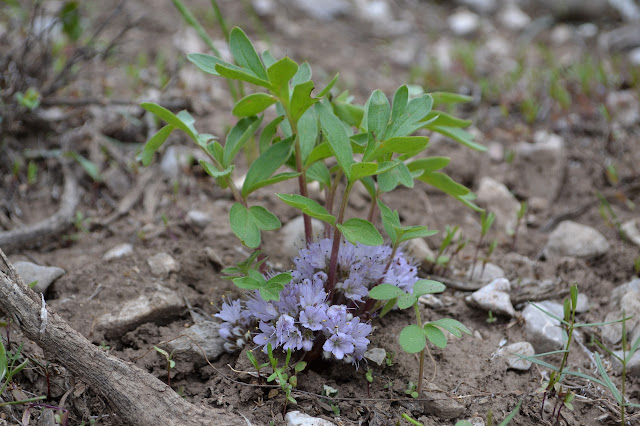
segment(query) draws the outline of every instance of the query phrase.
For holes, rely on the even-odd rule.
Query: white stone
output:
[[[186,215],[185,220],[187,224],[196,228],[204,228],[214,220],[208,213],[202,211],[196,210],[190,210]]]
[[[578,295],[576,308],[576,312],[579,313],[584,313],[590,310],[590,304],[587,295],[583,293],[579,293]]]
[[[605,318],[605,322],[618,320],[623,318],[623,312],[626,317],[630,317],[626,322],[627,337],[629,342],[635,341],[640,335],[640,292],[636,291],[628,291],[622,298],[619,304],[615,304],[613,312],[609,312]],[[600,326],[603,339],[608,343],[613,345],[621,341],[623,327],[621,322]]]
[[[323,21],[329,21],[340,15],[346,15],[352,10],[352,6],[350,2],[346,0],[324,0],[320,2],[316,0],[287,0],[286,3],[293,5],[304,12],[311,17]]]
[[[640,108],[637,95],[631,90],[623,90],[625,91],[609,92],[607,95],[605,102],[609,113],[613,120],[629,127],[637,124],[640,120]]]
[[[520,203],[504,184],[488,177],[481,178],[477,192],[477,203],[495,214],[495,222],[494,227],[499,227],[499,229],[508,234],[514,231],[517,221],[517,215],[520,208]]]
[[[567,256],[583,258],[590,258],[599,256],[604,254],[609,250],[610,245],[605,237],[596,230],[590,227],[570,221],[565,221],[560,223],[556,229],[550,234],[546,245],[544,249],[544,253],[547,258],[553,258]]]
[[[172,316],[177,315],[184,309],[185,305],[182,297],[178,293],[162,287],[157,287],[156,291],[150,296],[146,294],[124,303],[119,310],[107,313],[100,316],[96,319],[96,329],[103,330],[108,338],[112,338],[123,334],[134,329],[145,322],[161,321],[165,321]]]
[[[125,256],[129,256],[133,254],[133,245],[129,243],[123,243],[115,246],[106,252],[103,256],[103,260],[108,260],[125,257]]]
[[[444,308],[445,305],[443,301],[439,298],[432,294],[426,294],[419,297],[419,302],[428,307],[431,309],[440,309]]]
[[[202,364],[206,364],[207,360],[211,362],[215,360],[225,352],[224,344],[226,341],[218,335],[219,324],[212,321],[205,321],[193,325],[179,334],[186,337],[179,337],[171,341],[166,344],[170,352],[174,352],[176,359],[185,359],[191,361],[195,359],[200,359]]]
[[[305,236],[303,216],[299,216],[288,222],[281,230],[282,236],[282,254],[291,258],[298,256],[300,249],[305,247]],[[324,224],[320,221],[312,218],[311,221],[314,240],[321,238],[324,233]]]
[[[640,292],[640,278],[636,278],[632,280],[615,288],[611,293],[611,298],[610,302],[612,306],[618,306],[621,302],[624,295],[630,292]]]
[[[522,371],[528,371],[533,363],[520,357],[517,354],[531,357],[535,355],[535,351],[531,343],[524,341],[501,347],[496,353],[496,356],[503,358],[506,361],[509,368]]]
[[[515,148],[515,157],[513,163],[514,180],[517,184],[517,190],[528,198],[539,197],[549,200],[555,200],[561,188],[566,162],[566,155],[565,142],[561,136],[543,131],[537,131],[534,135],[534,144],[524,142],[517,144]]]
[[[549,316],[531,304],[529,304],[522,312],[522,316],[525,320],[525,332],[528,340],[533,346],[538,354],[562,349],[564,345],[562,334],[562,329],[559,321]],[[550,301],[544,301],[535,304],[545,310],[560,318],[564,316],[563,306],[558,303]]]
[[[498,19],[503,26],[510,30],[519,31],[524,29],[531,22],[531,18],[516,5],[515,3],[509,2],[502,10],[498,17]]]
[[[633,376],[640,376],[640,351],[636,351],[631,358],[627,360],[626,374]],[[618,359],[614,357],[610,357],[611,364],[616,374],[621,374],[622,370],[622,363]],[[612,352],[622,358],[624,353],[620,350],[617,350]],[[627,353],[626,357],[629,357],[630,353]]]
[[[510,282],[505,278],[499,278],[488,284],[465,298],[467,303],[498,315],[505,315],[513,317],[517,314],[510,300]]]
[[[480,17],[476,14],[467,10],[461,10],[449,16],[448,20],[449,26],[453,33],[458,36],[465,36],[473,34],[478,30],[480,22]]]
[[[194,155],[192,149],[184,146],[171,145],[164,153],[160,165],[161,169],[166,176],[174,180],[178,178],[182,173],[182,168],[187,167],[193,162]]]
[[[640,231],[639,226],[640,222],[640,218],[634,218],[622,224],[620,229],[624,236],[630,241],[636,245],[640,246]]]
[[[435,254],[429,247],[425,240],[421,238],[416,238],[408,241],[405,247],[405,252],[409,255],[414,258],[414,260],[422,264],[429,259],[435,259]]]
[[[483,284],[488,284],[495,280],[499,278],[504,278],[505,274],[504,270],[498,266],[494,264],[489,262],[485,264],[483,269],[482,261],[477,261],[474,269],[472,264],[467,271],[466,277],[471,280],[477,281]],[[470,275],[473,269],[473,277]]]
[[[386,357],[386,350],[383,348],[379,348],[370,348],[364,353],[364,357],[380,366],[382,366],[385,361]]]
[[[628,52],[628,56],[629,60],[633,65],[640,66],[640,47],[638,47],[633,49]]]
[[[38,281],[33,288],[36,292],[44,293],[53,282],[60,277],[65,274],[65,270],[58,267],[42,266],[34,263],[23,261],[18,261],[13,264],[16,270],[26,285],[30,285],[33,281]]]
[[[327,420],[311,416],[303,413],[299,411],[289,411],[285,416],[285,421],[287,426],[335,426],[335,423],[331,422]]]
[[[173,272],[179,272],[180,268],[180,264],[171,256],[167,252],[162,252],[154,255],[148,258],[147,262],[151,270],[151,273],[156,276],[166,276]]]

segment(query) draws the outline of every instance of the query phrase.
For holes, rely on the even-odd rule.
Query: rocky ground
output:
[[[315,81],[327,82],[340,71],[339,90],[348,90],[361,103],[378,87],[390,96],[401,83],[421,85],[427,91],[449,90],[474,97],[455,113],[474,122],[470,130],[489,151],[473,152],[433,134],[428,154],[452,157],[447,173],[476,192],[478,204],[496,214],[495,224],[480,244],[481,259],[494,239],[498,243],[486,266],[471,267],[481,234],[480,215],[436,191],[397,189],[387,200],[407,224],[423,224],[443,232],[409,247],[424,276],[439,277],[449,288],[441,295],[421,300],[424,320],[452,317],[466,324],[474,335],[452,340],[445,350],[432,349],[425,371],[426,390],[416,400],[404,392],[417,375],[417,357],[402,352],[396,338],[411,317],[400,310],[376,321],[368,362],[357,371],[347,365],[319,362],[298,377],[297,402],[283,418],[283,395],[247,373],[252,368],[244,353],[225,353],[213,316],[225,295],[238,296],[238,290],[218,273],[246,256],[226,223],[232,199],[209,179],[193,159],[199,155],[183,136],[173,134],[151,166],[142,169],[134,157],[158,125],[136,104],[147,99],[192,111],[200,130],[223,136],[234,121],[225,82],[198,72],[183,55],[208,49],[184,23],[172,5],[143,0],[115,8],[114,2],[81,6],[86,31],[115,10],[118,14],[101,35],[108,41],[131,23],[110,54],[77,64],[74,80],[42,97],[40,107],[3,120],[0,198],[0,244],[27,284],[37,281],[34,289],[44,295],[47,306],[98,347],[167,381],[167,362],[153,346],[175,353],[170,386],[190,403],[225,409],[230,418],[242,414],[250,424],[410,424],[400,416],[405,413],[426,425],[452,424],[467,418],[475,425],[489,424],[489,412],[498,423],[522,401],[513,425],[553,424],[554,399],[544,404],[539,388],[551,370],[516,358],[513,353],[533,354],[562,349],[563,337],[557,321],[529,304],[530,300],[559,317],[571,284],[579,285],[578,322],[597,323],[640,314],[640,102],[640,15],[637,3],[626,1],[460,0],[456,2],[363,0],[219,2],[228,24],[241,26],[260,47],[312,64]],[[46,405],[0,407],[0,424],[56,424],[60,406],[68,412],[69,424],[120,424],[128,421],[114,412],[97,390],[87,386],[27,340],[5,311],[2,340],[12,354],[24,342],[22,353],[32,361],[1,396],[3,402],[46,394]],[[576,396],[573,410],[562,409],[559,425],[620,424],[619,408],[610,390],[597,383],[571,376],[563,382]],[[600,353],[613,383],[621,387],[620,365],[593,342],[597,339],[613,350],[621,350],[622,325],[581,328],[573,337],[568,367],[599,378],[594,355]],[[264,244],[273,267],[287,269],[295,252],[296,215],[268,191],[257,191],[256,199],[278,215],[285,226]],[[0,19],[0,39],[18,43],[28,27],[17,9],[8,2]],[[15,234],[51,216],[63,215],[73,223],[58,233],[15,242]],[[447,268],[430,263],[443,242],[445,226],[460,227],[453,244],[470,239]],[[188,1],[188,5],[214,38],[223,55],[228,54],[208,1]],[[640,403],[640,357],[630,360],[625,395],[631,403]],[[368,201],[364,191],[353,198],[350,215],[363,215]],[[62,44],[51,59],[68,54],[76,46],[53,33],[53,43]],[[625,323],[631,343],[640,336],[640,322],[634,317]],[[80,154],[88,163],[59,156],[60,149]],[[57,12],[61,2],[46,2],[44,17]],[[639,424],[635,409],[629,409],[628,424]],[[21,44],[2,43],[2,49],[21,49]],[[559,366],[560,354],[544,360]],[[518,222],[522,202],[526,202],[526,215]],[[369,367],[374,381],[364,378]],[[282,192],[294,190],[283,183]]]

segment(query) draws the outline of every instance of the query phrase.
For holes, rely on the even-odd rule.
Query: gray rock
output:
[[[448,23],[451,30],[456,36],[467,36],[473,34],[479,29],[480,21],[480,17],[476,14],[467,10],[461,10],[450,15],[448,19]]]
[[[61,268],[57,267],[41,266],[30,262],[22,261],[18,261],[14,263],[15,269],[22,278],[24,282],[28,285],[37,280],[37,284],[33,288],[36,292],[44,293],[53,282],[60,277],[65,274],[65,270]]]
[[[292,258],[298,256],[300,249],[305,247],[305,237],[303,216],[298,216],[283,226],[281,230],[282,236],[282,252],[284,255]],[[314,238],[314,241],[323,236],[324,231],[324,226],[322,222],[313,218],[311,219]]]
[[[186,214],[185,219],[186,223],[195,228],[200,228],[200,229],[204,228],[214,220],[208,213],[201,211],[195,210],[191,210]]]
[[[290,4],[302,11],[312,18],[324,21],[329,21],[339,16],[346,15],[350,13],[352,9],[352,6],[350,2],[346,0],[325,0],[321,2],[314,0],[286,0],[286,3]]]
[[[497,0],[458,0],[458,3],[468,7],[473,10],[479,13],[485,14],[493,12],[497,7]]]
[[[152,274],[156,276],[168,276],[172,272],[179,272],[180,268],[180,264],[171,256],[168,253],[162,252],[154,255],[148,258],[147,262],[150,268]]]
[[[167,148],[162,157],[161,163],[160,165],[161,169],[166,176],[174,180],[178,178],[182,173],[182,169],[191,165],[194,158],[193,150],[189,147],[172,145]]]
[[[498,16],[498,19],[501,24],[508,29],[516,31],[520,31],[527,27],[531,23],[531,18],[516,5],[515,3],[509,2],[501,11]]]
[[[415,261],[419,262],[421,264],[425,263],[425,260],[428,263],[427,259],[435,259],[435,254],[430,248],[424,239],[420,238],[412,239],[407,242],[404,249],[405,253],[413,257]]]
[[[102,175],[105,184],[110,191],[114,194],[120,198],[124,197],[131,189],[131,182],[127,174],[123,172],[120,168],[121,167],[113,166],[107,169]]]
[[[611,92],[607,94],[605,102],[610,115],[615,122],[619,122],[624,126],[629,127],[633,126],[640,121],[640,108],[636,94],[631,90],[625,90],[623,91]]]
[[[634,342],[640,335],[640,292],[636,291],[629,291],[622,298],[619,304],[613,305],[615,310],[608,313],[605,318],[605,322],[618,320],[623,318],[623,312],[626,317],[632,317],[626,321],[626,329],[629,342]],[[620,342],[622,338],[622,332],[623,328],[622,323],[607,324],[600,327],[603,339],[610,344],[616,344]]]
[[[477,203],[495,214],[496,217],[494,226],[504,232],[509,233],[514,231],[517,221],[517,214],[521,205],[505,185],[489,177],[483,177],[480,181],[479,187],[477,191]]]
[[[173,351],[177,359],[184,359],[189,361],[200,360],[199,364],[205,365],[207,360],[212,362],[226,352],[224,346],[225,340],[218,335],[219,324],[212,321],[205,321],[195,324],[180,334],[188,337],[179,337],[166,344],[169,352]]]
[[[534,7],[538,10],[543,10],[547,13],[551,13],[556,20],[589,20],[600,19],[604,16],[612,17],[615,13],[609,4],[609,0],[536,0],[532,2],[532,8]]]
[[[428,307],[435,310],[444,308],[445,306],[444,302],[439,298],[435,296],[432,294],[426,294],[419,297],[419,302]]]
[[[474,269],[472,264],[467,271],[466,278],[482,283],[484,285],[488,284],[497,279],[505,277],[505,273],[503,269],[496,265],[490,262],[485,264],[483,269],[482,261],[477,261]],[[473,269],[473,278],[471,275]]]
[[[578,296],[577,300],[576,313],[584,313],[588,311],[589,311],[590,307],[589,301],[587,296],[583,293],[579,293]]]
[[[636,21],[640,19],[640,7],[632,0],[609,0],[610,5],[617,10],[622,18],[628,21]]]
[[[335,423],[329,421],[324,419],[310,416],[299,411],[289,411],[285,416],[285,421],[287,426],[335,426]]]
[[[104,331],[106,338],[114,338],[134,329],[145,322],[152,322],[157,321],[166,322],[168,318],[179,315],[185,307],[183,299],[178,293],[159,286],[151,296],[144,294],[135,299],[124,303],[119,310],[107,313],[100,316],[96,319],[96,330]]]
[[[375,363],[379,366],[382,366],[385,361],[386,357],[386,350],[383,348],[379,348],[370,348],[364,353],[364,357],[369,360]]]
[[[640,351],[636,351],[631,358],[627,360],[626,374],[632,376],[640,376]],[[618,374],[622,374],[622,364],[616,357],[611,357],[610,359],[613,370]],[[620,350],[617,350],[612,352],[622,358],[624,353]],[[629,355],[627,352],[627,358]]]
[[[423,394],[419,397],[427,400],[423,402],[424,411],[434,415],[441,419],[453,419],[462,416],[466,411],[466,407],[454,399],[449,397],[446,392],[433,383],[428,382],[423,384],[424,387]]]
[[[103,256],[102,260],[108,260],[125,257],[125,256],[129,256],[133,254],[133,248],[132,244],[128,243],[123,243],[115,246],[106,252]]]
[[[473,426],[485,426],[485,422],[483,418],[481,417],[476,416],[469,419],[468,420],[471,424]]]
[[[526,356],[532,356],[536,354],[533,346],[531,343],[524,341],[501,347],[496,353],[496,356],[503,358],[506,362],[509,368],[522,371],[526,371],[530,369],[532,362],[524,359],[516,355],[518,354]]]
[[[526,198],[539,197],[552,201],[556,198],[560,190],[563,178],[566,161],[566,155],[565,142],[561,136],[543,131],[537,131],[534,135],[534,144],[523,142],[516,145],[512,171],[515,176],[513,178],[517,185],[518,192],[523,194]]]
[[[528,341],[531,342],[537,353],[543,353],[562,349],[564,344],[562,336],[562,331],[559,321],[547,315],[532,305],[530,304],[523,310],[522,315],[525,321],[525,331]],[[558,303],[550,301],[544,301],[535,304],[541,308],[560,318],[563,318],[563,306]]]
[[[505,278],[498,278],[489,284],[483,287],[464,299],[471,305],[476,306],[487,311],[491,311],[496,314],[514,317],[516,312],[511,303],[509,294],[510,290],[510,282]]]
[[[598,44],[603,50],[616,51],[625,51],[640,47],[640,27],[637,23],[627,24],[628,25],[619,26],[612,30],[601,34],[598,39]]]
[[[631,64],[636,66],[640,66],[640,47],[636,47],[638,48],[631,49],[628,53],[628,58]]]
[[[633,280],[619,286],[614,289],[611,293],[611,298],[610,302],[612,306],[619,306],[625,294],[632,292],[640,292],[640,278],[635,278]]]
[[[560,223],[556,229],[550,234],[546,245],[544,249],[544,253],[547,258],[553,258],[567,256],[583,258],[591,258],[603,255],[609,250],[610,245],[605,237],[595,229],[572,221],[565,221]]]

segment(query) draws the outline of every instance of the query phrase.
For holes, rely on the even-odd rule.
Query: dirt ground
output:
[[[84,64],[74,82],[51,98],[107,98],[107,105],[50,105],[62,118],[17,134],[1,136],[0,230],[12,229],[47,218],[58,209],[64,179],[58,158],[33,157],[39,169],[35,183],[26,181],[27,152],[59,149],[61,135],[80,126],[85,134],[74,140],[73,149],[98,165],[104,181],[93,181],[76,162],[71,168],[81,191],[76,223],[59,235],[5,250],[12,262],[24,260],[63,268],[66,272],[45,293],[48,306],[93,343],[166,381],[166,362],[152,347],[177,336],[194,321],[188,309],[177,309],[115,336],[96,327],[97,318],[142,295],[152,294],[159,285],[179,293],[197,311],[214,315],[225,294],[239,295],[232,283],[219,277],[220,268],[244,259],[226,218],[233,200],[195,164],[187,165],[175,181],[162,173],[159,157],[145,170],[134,158],[149,134],[149,124],[136,102],[148,99],[185,101],[201,130],[222,136],[232,122],[232,104],[223,81],[203,75],[184,59],[184,53],[204,48],[169,2],[141,1],[127,3],[122,15],[139,19],[108,58]],[[410,24],[410,31],[398,34],[350,13],[322,21],[276,1],[276,13],[261,17],[247,12],[244,2],[221,1],[224,17],[278,56],[286,55],[313,65],[315,81],[325,83],[340,71],[339,89],[348,89],[361,103],[378,87],[390,96],[401,83],[425,84],[425,91],[450,90],[472,95],[477,100],[455,112],[470,120],[478,141],[490,147],[490,153],[473,152],[437,136],[427,153],[452,157],[447,173],[475,191],[484,176],[503,182],[519,200],[529,201],[529,211],[514,250],[511,237],[496,229],[484,242],[483,252],[494,237],[499,243],[491,261],[502,267],[512,283],[523,277],[554,280],[556,300],[561,300],[574,282],[588,298],[591,308],[578,318],[583,322],[601,322],[609,311],[612,289],[637,277],[638,246],[622,238],[612,222],[623,223],[638,216],[640,159],[640,119],[624,124],[614,114],[608,121],[600,109],[611,92],[629,91],[638,103],[637,70],[596,47],[595,39],[554,42],[549,31],[539,31],[526,41],[498,25],[482,33],[504,37],[514,58],[531,69],[547,66],[534,44],[546,46],[560,70],[590,54],[598,61],[617,64],[607,84],[595,84],[587,94],[575,80],[565,80],[573,101],[564,107],[550,99],[544,87],[501,87],[480,97],[478,76],[494,82],[505,77],[499,62],[479,56],[473,76],[458,55],[444,79],[429,71],[424,59],[437,54],[444,39],[457,46],[446,20],[457,8],[449,2],[401,0],[389,3],[396,20]],[[524,404],[511,425],[552,424],[550,405],[540,417],[541,395],[537,390],[548,371],[535,365],[527,371],[508,370],[503,361],[493,356],[503,340],[512,343],[526,340],[522,321],[500,316],[490,323],[486,312],[464,303],[465,292],[448,287],[438,309],[421,308],[426,321],[448,316],[464,323],[475,335],[452,340],[445,350],[432,349],[425,368],[426,394],[415,400],[406,395],[407,382],[417,379],[417,357],[401,351],[396,337],[411,318],[407,312],[393,312],[376,322],[371,345],[395,353],[392,366],[371,364],[373,383],[365,381],[366,369],[319,361],[299,376],[294,409],[344,425],[409,424],[400,418],[404,412],[426,425],[455,424],[456,420],[488,416],[501,421],[521,399]],[[251,424],[283,424],[283,396],[244,372],[250,368],[244,353],[225,354],[208,365],[196,360],[179,360],[171,375],[171,387],[192,403],[221,407],[244,415]],[[25,344],[23,351],[38,362],[15,379],[24,393],[45,396],[49,380],[50,406],[58,406],[63,395],[74,385],[74,391],[65,398],[71,424],[123,424],[93,389],[82,386],[82,377],[72,377],[61,367],[48,364],[46,354],[22,337],[16,326],[10,326],[11,342]],[[425,224],[434,229],[458,225],[472,242],[457,258],[448,275],[454,277],[469,267],[480,231],[479,215],[436,191],[398,189],[387,200],[407,224]],[[563,137],[567,154],[561,167],[549,168],[549,187],[557,183],[557,195],[533,189],[516,162],[509,159],[519,142],[531,142],[540,130]],[[606,254],[594,259],[546,258],[540,254],[554,225],[566,217],[599,230],[612,246]],[[560,425],[619,424],[615,401],[609,392],[583,380],[567,379],[578,396],[574,410],[562,409]],[[147,259],[158,252],[168,252],[180,265],[180,270],[160,277],[151,274]],[[282,235],[276,231],[266,239],[264,248],[273,264],[286,269],[292,262],[281,253]],[[286,223],[296,215],[267,190],[253,196]],[[208,2],[187,2],[215,38],[220,38]],[[134,205],[115,220],[105,223],[125,197],[136,191],[140,179],[147,179]],[[595,373],[584,351],[574,348],[568,361],[572,368]],[[214,220],[202,229],[187,224],[186,215],[189,210],[206,211]],[[84,19],[93,23],[115,6],[115,2],[88,5]],[[103,261],[104,252],[123,242],[134,246],[132,255]],[[19,406],[0,409],[0,423],[17,424],[25,411]],[[542,106],[535,120],[527,120],[522,105],[526,96],[535,96]],[[626,391],[630,402],[640,402],[640,381],[630,376]],[[603,219],[596,191],[605,195],[615,216]],[[56,424],[44,420],[46,407],[31,408],[31,424]],[[620,25],[616,19],[604,18],[596,24],[604,31]],[[324,384],[339,390],[332,400],[320,396]],[[458,39],[479,50],[486,38]],[[176,133],[165,145],[188,145],[188,141]],[[350,215],[364,215],[366,205],[354,202]],[[396,59],[406,45],[415,57],[407,61]],[[443,237],[443,231],[426,242],[436,251]],[[585,331],[585,344],[601,333],[596,328]],[[23,166],[16,175],[11,169],[15,159],[23,158]],[[109,99],[129,99],[131,106],[110,104]],[[117,33],[123,21],[117,19],[107,33]],[[223,265],[211,261],[207,246],[215,252]],[[618,180],[606,172],[614,164]],[[294,189],[282,184],[282,193]]]

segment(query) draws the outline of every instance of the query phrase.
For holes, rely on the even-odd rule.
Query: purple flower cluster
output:
[[[299,256],[293,259],[295,267],[292,273],[292,280],[281,292],[279,301],[264,301],[257,290],[249,293],[247,301],[234,300],[228,303],[224,302],[220,312],[214,316],[223,320],[219,330],[220,336],[227,340],[224,347],[229,351],[235,351],[248,342],[247,330],[254,329],[253,342],[265,350],[269,343],[275,348],[310,351],[319,337],[324,340],[323,349],[325,356],[356,363],[362,359],[369,343],[368,337],[372,326],[351,313],[364,303],[369,290],[382,281],[399,287],[406,291],[412,291],[413,285],[418,279],[416,267],[407,261],[401,251],[397,251],[385,275],[392,249],[387,246],[374,246],[354,245],[348,242],[342,242],[338,254],[338,270],[334,300],[342,300],[345,304],[332,304],[325,290],[332,243],[332,239],[323,239],[299,251]]]

